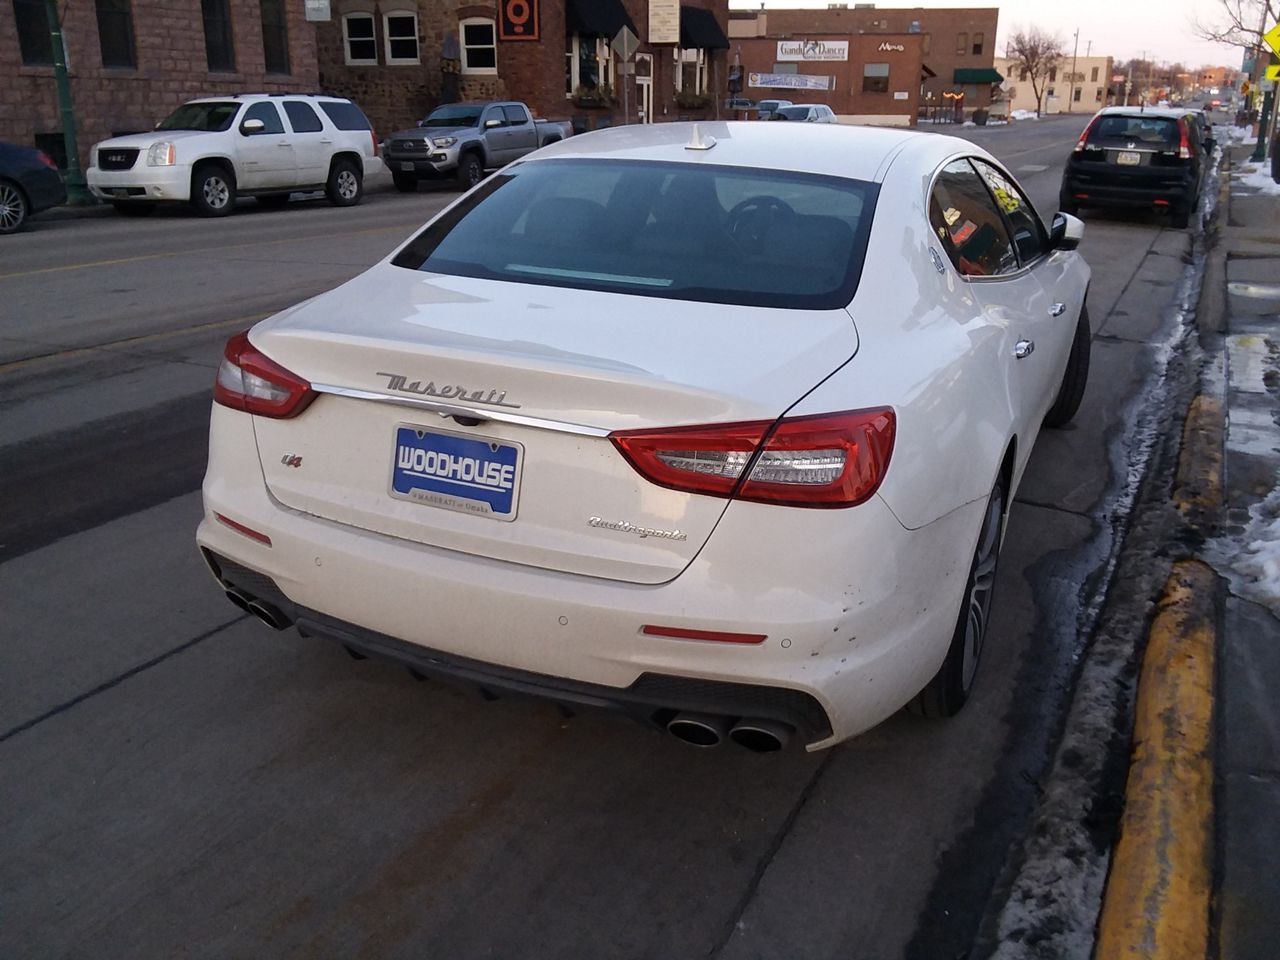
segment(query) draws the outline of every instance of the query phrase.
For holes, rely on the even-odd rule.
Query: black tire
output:
[[[23,227],[29,214],[29,204],[24,193],[17,184],[7,180],[0,179],[0,235],[14,233]]]
[[[397,190],[403,193],[413,193],[417,191],[419,181],[415,174],[397,172],[392,175],[394,184]]]
[[[268,194],[255,197],[255,200],[258,205],[266,209],[281,209],[286,206],[290,198],[290,194]]]
[[[362,177],[360,172],[350,160],[338,159],[332,164],[325,191],[327,199],[335,206],[349,206],[357,204],[361,201],[363,193]]]
[[[956,715],[967,701],[972,689],[989,622],[1006,508],[1005,482],[1001,476],[990,494],[966,583],[955,630],[944,663],[935,676],[908,706],[912,712],[928,717],[942,718]]]
[[[223,165],[214,163],[200,166],[193,172],[190,203],[199,215],[206,217],[217,217],[226,216],[233,212],[237,193],[234,175]]]
[[[1087,307],[1082,307],[1067,364],[1057,396],[1043,419],[1043,426],[1056,428],[1064,426],[1070,422],[1078,410],[1087,384],[1091,354],[1091,330]]]
[[[468,153],[461,156],[456,173],[457,184],[463,190],[467,190],[477,185],[483,178],[484,174],[482,162],[476,154]]]
[[[150,203],[122,201],[122,202],[112,202],[113,209],[120,215],[127,217],[144,217],[152,215],[155,211],[155,206]]]

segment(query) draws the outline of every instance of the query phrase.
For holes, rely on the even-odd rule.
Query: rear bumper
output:
[[[66,202],[66,191],[61,177],[55,170],[38,170],[33,173],[22,175],[21,186],[26,194],[31,207],[31,212],[35,213],[58,206]]]
[[[1131,173],[1119,174],[1104,168],[1099,170],[1067,170],[1061,189],[1061,198],[1082,205],[1145,207],[1157,205],[1188,206],[1194,201],[1197,183],[1192,175],[1178,171],[1151,173]]]
[[[86,179],[90,191],[98,198],[115,202],[124,201],[186,201],[190,199],[191,166],[187,165],[159,166],[145,166],[142,157],[131,170],[111,171],[92,166],[87,170]]]

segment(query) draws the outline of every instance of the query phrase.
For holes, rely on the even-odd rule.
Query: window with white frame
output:
[[[487,18],[470,18],[460,21],[461,74],[497,74],[496,57],[496,29],[494,20]]]
[[[602,86],[613,87],[615,74],[612,49],[608,40],[604,38],[581,37],[575,34],[566,38],[566,96],[572,96],[576,89],[595,90]]]
[[[345,63],[349,65],[373,65],[378,63],[373,14],[366,13],[351,13],[342,17]]]
[[[406,10],[396,11],[384,12],[385,62],[392,65],[419,63],[418,24],[416,12]]]
[[[672,52],[675,63],[674,78],[676,91],[694,94],[705,94],[707,90],[707,58],[705,49],[677,49]]]

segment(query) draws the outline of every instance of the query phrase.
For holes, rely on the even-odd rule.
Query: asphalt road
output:
[[[949,958],[965,955],[994,896],[1006,852],[1023,827],[1080,651],[1079,612],[1101,590],[1114,501],[1126,480],[1135,402],[1157,368],[1188,237],[1151,218],[1091,217],[1082,250],[1093,267],[1094,373],[1075,427],[1042,435],[1010,519],[993,623],[976,692],[962,716],[940,724],[901,714],[861,738],[821,754],[754,755],[733,747],[703,752],[609,715],[564,716],[547,705],[509,699],[489,704],[375,661],[352,662],[340,648],[272,632],[226,603],[193,549],[210,386],[225,336],[276,309],[334,286],[381,257],[452,195],[378,193],[353,210],[308,201],[211,222],[178,213],[146,219],[41,220],[0,246],[0,854],[0,957],[486,957]],[[1060,166],[1081,125],[1070,119],[961,131],[1006,160],[1043,211],[1054,210]]]

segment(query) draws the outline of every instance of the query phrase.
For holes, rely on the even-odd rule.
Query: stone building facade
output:
[[[185,0],[114,0],[110,2],[60,4],[82,167],[94,142],[114,135],[149,130],[182,102],[194,97],[243,92],[306,92],[318,89],[315,28],[305,21],[302,0]],[[43,0],[0,0],[0,140],[39,146],[63,162],[62,130]]]
[[[728,0],[693,0],[663,4],[679,13],[680,43],[650,44],[648,0],[345,0],[332,0],[330,21],[317,24],[320,83],[327,91],[352,97],[361,105],[381,134],[410,126],[440,103],[457,100],[502,98],[526,101],[538,118],[572,121],[578,132],[630,121],[646,122],[716,116],[726,93]],[[631,72],[610,48],[610,39],[626,24],[641,41]]]

